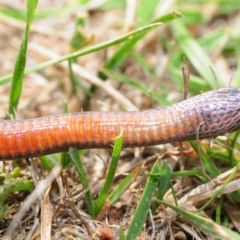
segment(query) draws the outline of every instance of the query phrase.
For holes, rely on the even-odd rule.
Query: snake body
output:
[[[39,156],[68,150],[71,146],[79,149],[90,148],[111,148],[115,137],[123,132],[123,147],[139,147],[196,139],[197,129],[199,125],[199,139],[218,137],[217,136],[240,129],[240,88],[223,88],[204,93],[188,99],[179,103],[164,108],[140,111],[124,112],[83,112],[55,115],[31,119],[10,121],[6,120],[0,120],[0,160],[14,159],[35,157]]]

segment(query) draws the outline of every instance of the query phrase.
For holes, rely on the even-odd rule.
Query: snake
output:
[[[234,87],[227,87],[202,93],[175,104],[157,109],[144,110],[140,111],[115,111],[103,112],[99,111],[91,112],[91,111],[62,114],[22,120],[0,120],[0,160],[12,160],[26,158],[33,158],[58,152],[67,151],[71,146],[80,149],[111,148],[116,137],[122,133],[123,137],[123,147],[128,148],[150,146],[168,143],[180,142],[189,140],[213,138],[240,129],[240,88]]]

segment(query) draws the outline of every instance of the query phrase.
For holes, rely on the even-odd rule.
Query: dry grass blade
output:
[[[46,190],[56,178],[59,174],[61,170],[60,166],[55,166],[51,173],[50,173],[46,179],[46,180],[40,182],[38,185],[25,201],[23,203],[20,209],[13,219],[9,226],[8,230],[6,232],[3,237],[4,240],[8,240],[12,239],[12,235],[15,230],[15,229],[19,223],[26,212],[30,207]]]
[[[204,184],[200,185],[193,189],[188,193],[181,198],[178,203],[182,206],[184,206],[184,204],[188,204],[196,206],[209,199],[214,196],[215,193],[219,191],[219,190],[230,175],[236,171],[236,168],[232,168],[234,169],[229,170],[226,172],[211,180],[211,181]],[[240,179],[235,179],[226,184],[226,185],[222,190],[220,195],[234,192],[240,189]]]
[[[235,203],[231,203],[233,204],[227,205],[225,206],[224,209],[227,214],[231,220],[231,221],[236,229],[237,229],[239,233],[240,231],[240,221],[239,223],[240,216],[240,212],[239,205],[238,207]]]
[[[83,78],[95,85],[103,90],[116,101],[120,103],[125,109],[129,111],[138,110],[138,108],[133,104],[122,94],[110,85],[109,82],[104,82],[99,78],[95,75],[86,70],[82,67],[78,65],[74,64],[72,66],[75,74],[77,74],[80,79]],[[30,47],[34,49],[34,51],[38,52],[39,54],[43,54],[51,59],[56,59],[60,56],[57,55],[53,52],[39,45],[35,44],[31,44],[31,46]],[[66,62],[61,62],[63,63],[58,63],[67,70],[69,66]]]
[[[51,239],[51,226],[53,214],[53,204],[52,206],[49,196],[50,187],[47,192],[46,190],[45,196],[44,196],[41,208],[41,230],[40,232],[41,236],[41,240],[47,240]]]

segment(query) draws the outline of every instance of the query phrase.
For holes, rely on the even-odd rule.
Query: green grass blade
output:
[[[205,49],[209,51],[214,51],[216,48],[216,46],[221,46],[221,42],[226,42],[226,40],[224,40],[229,38],[229,34],[227,30],[225,29],[216,29],[215,31],[208,33],[210,34],[205,35],[200,39],[199,40],[199,44]]]
[[[151,200],[156,189],[159,179],[155,177],[149,177],[149,178],[144,189],[144,191],[138,205],[136,209],[132,220],[127,233],[126,240],[135,240],[139,235],[146,220],[150,207],[151,204]],[[158,160],[153,166],[151,172],[152,173],[158,173],[159,171],[159,165]]]
[[[131,52],[133,48],[139,40],[143,38],[146,34],[146,33],[142,32],[144,33],[140,34],[130,41],[122,45],[115,53],[106,63],[104,67],[113,70],[120,66],[121,64],[124,60]],[[181,14],[177,12],[173,12],[173,13],[168,14],[157,18],[152,21],[152,23],[156,23],[160,24],[165,23],[174,19],[177,18],[181,17]]]
[[[181,171],[178,171],[172,172],[172,177],[181,177],[194,176],[201,175],[202,173],[202,171],[200,170],[185,170]]]
[[[217,224],[221,224],[221,217],[223,206],[224,197],[222,197],[221,196],[220,201],[218,201],[216,209],[216,222]]]
[[[150,0],[141,0],[137,1],[139,2],[138,4],[137,19],[141,24],[145,24],[147,21],[153,17],[156,9],[161,2],[162,1]]]
[[[108,201],[111,205],[112,204],[117,201],[120,197],[125,191],[129,186],[131,184],[135,181],[137,176],[143,171],[143,167],[139,166],[135,168],[120,182],[120,183],[112,192],[109,196],[108,199],[110,200]]]
[[[25,22],[26,18],[26,13],[23,11],[18,9],[10,8],[1,8],[0,15],[0,19],[2,15],[3,16],[5,17],[5,16],[9,17],[9,19],[11,18],[21,20]]]
[[[211,198],[212,199],[210,199],[197,211],[201,211],[208,207],[214,200],[215,199],[218,197],[227,185],[236,175],[236,174],[238,171],[240,167],[240,162],[234,169],[232,172],[225,181],[223,185],[215,192]]]
[[[194,213],[190,212],[187,211],[179,207],[177,207],[165,201],[163,201],[155,200],[159,203],[169,207],[174,210],[179,214],[188,222],[196,228],[208,235],[212,236],[217,239],[240,240],[240,235],[235,232],[234,232],[227,228],[221,226],[212,221],[212,220],[204,218]]]
[[[206,152],[201,149],[201,146],[200,148],[201,154],[201,158],[202,160],[207,173],[213,178],[217,176],[221,173],[220,171],[209,158],[206,153]],[[198,153],[197,142],[195,141],[189,141],[191,145],[195,151],[197,153]]]
[[[176,11],[172,11],[172,12],[165,14],[154,20],[153,22],[159,22],[166,23],[178,18],[181,18],[182,16],[182,14],[180,12]]]
[[[103,72],[104,74],[110,78],[118,81],[132,86],[139,90],[145,95],[150,97],[151,96],[154,101],[155,101],[162,106],[165,106],[170,104],[170,102],[166,100],[166,96],[162,96],[158,94],[159,93],[153,90],[149,91],[149,87],[141,83],[134,79],[131,79],[122,74],[116,72],[108,69],[104,69]]]
[[[34,16],[35,11],[38,3],[38,0],[28,0],[27,5],[27,20],[28,26],[29,28],[31,23],[32,23]]]
[[[34,186],[33,182],[29,180],[16,179],[8,177],[4,182],[4,184],[0,186],[0,206],[2,205],[8,196],[12,193],[16,192],[27,191],[31,192],[33,190]]]
[[[61,155],[60,160],[62,169],[67,169],[69,166],[71,162],[70,162],[68,158],[69,158],[68,152],[64,151],[65,152],[61,152]],[[67,103],[64,99],[63,103],[62,112],[64,113],[68,113],[68,108]]]
[[[238,163],[239,162],[235,161],[234,156],[234,150],[237,144],[237,142],[239,135],[240,131],[236,131],[238,132],[233,133],[233,136],[230,147],[232,149],[229,149],[229,160],[231,164],[231,166],[234,166],[238,164]]]
[[[170,182],[172,175],[172,170],[171,166],[166,162],[168,161],[163,161],[161,164],[159,173],[155,174],[155,177],[157,174],[159,184],[158,185],[158,191],[156,195],[156,198],[160,200],[162,200],[165,194],[169,187]],[[152,205],[151,210],[152,208],[152,213],[156,213],[155,212],[159,206],[159,204],[155,202]],[[152,175],[150,174],[149,174],[150,176]]]
[[[45,156],[42,156],[38,158],[40,159],[43,166],[46,170],[51,171],[54,165],[58,164],[58,161],[54,155],[49,155]]]
[[[1,221],[10,214],[10,210],[11,210],[9,206],[5,205],[4,206],[0,206],[0,221]],[[4,232],[2,231],[4,230],[0,230],[0,233]]]
[[[125,240],[124,231],[123,227],[124,226],[120,225],[119,232],[119,239],[121,240]]]
[[[9,114],[13,115],[14,116],[15,111],[17,107],[18,103],[22,90],[22,86],[26,61],[26,57],[28,41],[28,37],[30,29],[30,26],[32,22],[34,15],[35,10],[38,2],[37,0],[28,0],[27,5],[27,18],[26,25],[22,39],[21,45],[17,57],[13,73],[12,83],[10,92],[9,105]]]
[[[82,184],[84,189],[88,188],[90,184],[89,183],[88,178],[87,180],[87,175],[85,171],[81,161],[79,158],[78,152],[77,149],[70,147],[69,152],[70,158],[71,156],[72,161],[76,168],[80,178]],[[90,215],[93,216],[94,210],[94,203],[92,195],[90,191],[89,190],[86,194],[86,198],[88,209]]]
[[[106,179],[103,187],[101,191],[95,207],[94,214],[96,217],[98,214],[101,210],[107,198],[110,188],[112,184],[118,163],[122,147],[123,140],[123,136],[121,135],[120,135],[115,138],[114,143],[112,157]]]
[[[39,64],[33,67],[26,69],[24,74],[27,74],[38,71],[44,68],[64,61],[81,56],[105,49],[108,47],[112,46],[125,41],[129,41],[129,40],[137,37],[137,36],[150,31],[161,25],[160,23],[153,23],[155,24],[150,24],[132,31],[117,38],[89,47],[82,50],[77,51],[58,58],[59,59],[55,59],[47,61],[41,64]],[[8,75],[1,78],[0,79],[0,85],[2,85],[6,83],[11,81],[11,79],[12,75]]]
[[[76,95],[77,91],[78,80],[76,75],[75,75],[73,70],[72,67],[72,62],[76,62],[74,61],[70,60],[68,61],[69,69],[69,74],[70,72],[69,76],[71,84],[72,94],[75,95]]]
[[[38,20],[41,19],[46,19],[51,17],[53,18],[57,18],[62,14],[76,14],[77,11],[81,11],[85,8],[85,4],[81,5],[79,5],[76,1],[76,4],[65,4],[63,8],[60,4],[60,6],[57,6],[49,8],[41,8],[41,11],[37,11],[34,18]],[[4,15],[12,17],[12,18],[17,19],[24,21],[25,18],[24,11],[18,9],[12,8],[1,8],[0,15]]]
[[[158,191],[157,196],[156,194],[157,199],[161,200],[164,196],[169,187],[169,185],[171,178],[172,170],[171,166],[166,162],[168,161],[163,161],[161,167],[160,166],[159,181],[160,185],[159,183]]]
[[[157,76],[155,72],[154,66],[152,66],[152,65],[148,63],[147,59],[139,53],[133,50],[131,53],[131,57],[133,57],[136,62],[140,64],[142,68],[148,72],[152,77],[156,78]]]
[[[203,78],[209,86],[213,89],[217,87],[217,85],[214,79],[214,77],[210,69],[213,65],[210,59],[207,55],[203,49],[196,40],[192,38],[190,34],[183,24],[179,21],[173,21],[171,24],[173,29],[172,31],[175,36],[177,43],[180,47],[183,53],[187,58],[193,65],[198,72]],[[221,76],[218,76],[218,83],[220,87],[224,86],[223,80],[221,80]]]

